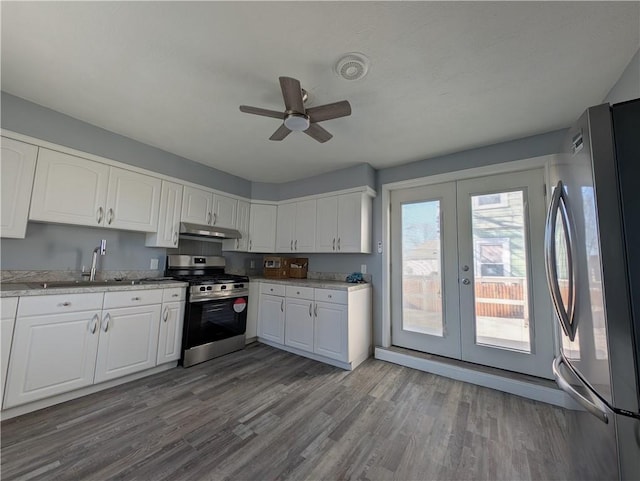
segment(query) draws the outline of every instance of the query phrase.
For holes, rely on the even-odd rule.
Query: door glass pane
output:
[[[475,310],[475,339],[477,344],[488,346],[527,352],[531,352],[529,319],[528,280],[528,272],[525,235],[524,196],[523,191],[514,191],[471,196],[473,242]]]
[[[437,336],[443,336],[442,278],[441,268],[442,264],[440,209],[440,201],[435,200],[423,202],[402,204],[402,329]]]

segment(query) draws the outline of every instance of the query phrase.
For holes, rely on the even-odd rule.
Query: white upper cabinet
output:
[[[0,233],[1,237],[18,238],[25,238],[30,201],[38,148],[35,146],[3,137],[1,143],[1,191],[1,202]]]
[[[157,229],[161,181],[154,177],[111,166],[72,155],[41,148],[38,156],[29,219],[38,221],[106,227],[154,233]]]
[[[276,225],[277,209],[275,205],[261,204],[251,204],[250,215],[249,238],[249,252],[255,252],[270,253],[275,252],[276,232]]]
[[[242,200],[237,200],[237,206],[236,221],[235,228],[241,233],[241,238],[237,239],[224,239],[222,245],[222,250],[227,251],[233,251],[246,252],[249,248],[249,233],[250,211],[250,203]]]
[[[317,229],[316,252],[344,252],[371,253],[371,197],[365,193],[355,192],[357,193],[344,194],[322,198],[317,200]]]
[[[126,230],[130,230],[146,232],[156,232],[158,228],[158,218],[161,190],[161,180],[150,176],[122,169],[111,167],[110,172],[107,197],[107,208],[105,222],[105,226]]]
[[[174,248],[178,246],[179,234],[179,226],[181,218],[181,212],[183,193],[183,185],[163,180],[160,201],[158,228],[157,233],[147,233],[145,245],[151,247],[163,247]]]
[[[277,222],[276,247],[276,252],[314,252],[316,248],[316,199],[278,205]]]
[[[238,200],[218,194],[215,194],[211,191],[197,188],[189,186],[185,186],[184,190],[182,212],[182,221],[187,222],[204,225],[218,226],[230,228],[235,228],[236,220],[236,213]]]

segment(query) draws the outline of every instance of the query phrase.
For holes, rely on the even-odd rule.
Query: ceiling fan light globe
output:
[[[300,114],[290,114],[285,117],[284,121],[284,125],[290,130],[295,131],[304,131],[308,129],[310,125],[310,121],[308,116]]]

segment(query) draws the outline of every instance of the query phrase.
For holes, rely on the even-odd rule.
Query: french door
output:
[[[552,379],[551,364],[553,357],[553,327],[545,280],[543,254],[545,211],[543,170],[537,169],[391,191],[392,345]]]

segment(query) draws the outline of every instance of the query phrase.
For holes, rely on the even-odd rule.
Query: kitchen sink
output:
[[[54,281],[34,283],[26,283],[30,288],[45,289],[80,287],[115,286],[140,285],[148,283],[142,280],[128,280],[124,279],[122,280],[114,280],[92,281],[85,280],[69,281]]]

